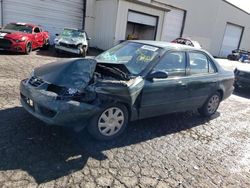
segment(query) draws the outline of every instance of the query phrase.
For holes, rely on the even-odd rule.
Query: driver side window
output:
[[[186,57],[185,52],[171,52],[169,53],[168,53],[161,59],[159,63],[155,66],[154,71],[164,71],[168,73],[169,77],[184,76],[186,75]]]

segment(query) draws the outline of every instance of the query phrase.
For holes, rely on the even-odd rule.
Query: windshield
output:
[[[30,26],[25,25],[21,24],[9,24],[7,25],[3,28],[7,30],[11,30],[18,31],[28,33],[32,33],[32,29],[34,29]]]
[[[62,37],[85,37],[85,36],[84,32],[76,30],[68,29],[64,29],[62,33],[61,34]]]
[[[160,52],[160,48],[152,46],[134,42],[124,42],[110,49],[96,57],[97,62],[104,62],[116,64],[121,64],[121,63],[125,65],[131,74],[135,75],[139,75],[159,54]]]

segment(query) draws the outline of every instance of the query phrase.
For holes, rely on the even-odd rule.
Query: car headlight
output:
[[[26,83],[26,85],[33,76],[34,78],[34,70],[31,71],[33,72],[31,72],[29,77],[27,78]]]
[[[16,43],[17,41],[17,43],[26,41],[27,38],[25,36],[20,39],[15,40]]]
[[[59,44],[59,39],[55,38],[57,39],[54,39],[54,44],[57,44],[55,45]]]

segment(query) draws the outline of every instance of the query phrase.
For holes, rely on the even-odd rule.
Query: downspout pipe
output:
[[[82,29],[85,30],[85,24],[86,14],[87,0],[83,0],[83,18],[82,25]]]
[[[0,0],[1,10],[1,27],[3,27],[3,0]]]

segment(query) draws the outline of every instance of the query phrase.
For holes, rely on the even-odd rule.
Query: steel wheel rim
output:
[[[219,105],[220,101],[220,99],[218,95],[213,95],[215,96],[212,96],[208,102],[208,106],[207,109],[210,114],[214,113],[217,109]]]
[[[109,108],[102,113],[98,121],[98,127],[101,134],[105,136],[112,136],[119,132],[123,125],[125,119],[124,114],[122,110],[116,107],[113,107]]]

